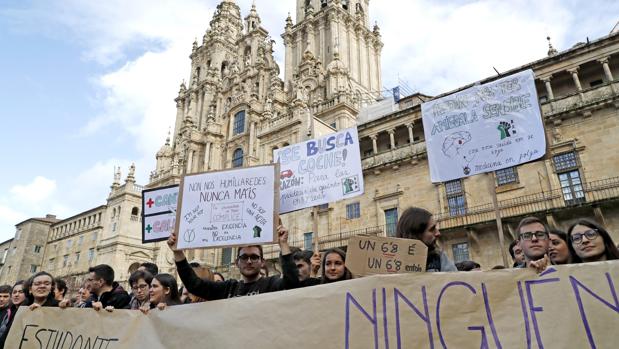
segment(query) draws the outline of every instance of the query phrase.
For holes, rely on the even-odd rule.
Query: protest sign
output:
[[[363,276],[377,274],[391,274],[417,272],[425,272],[427,253],[427,247],[422,241],[411,239],[406,239],[396,238],[355,236],[350,238],[346,256],[346,267],[356,276]]]
[[[527,269],[498,270],[485,272],[423,273],[380,275],[306,288],[195,304],[170,307],[164,311],[152,310],[147,316],[132,310],[115,310],[111,313],[89,309],[73,309],[43,308],[33,311],[22,306],[14,321],[5,347],[27,349],[58,348],[62,349],[195,348],[341,348],[345,349],[438,348],[616,348],[615,330],[619,327],[619,299],[616,292],[619,279],[619,261],[595,263],[553,266],[540,276]]]
[[[142,243],[148,243],[166,240],[174,230],[176,218],[176,210],[178,198],[179,186],[176,185],[151,189],[146,189],[142,191]]]
[[[187,175],[181,179],[179,206],[177,212],[177,248],[183,249],[248,245],[271,243],[277,241],[276,227],[279,199],[279,164],[229,170]]]
[[[486,84],[474,86],[465,90],[421,104],[423,124],[432,182],[443,182],[481,173],[490,172],[535,160],[544,156],[546,149],[545,135],[535,86],[533,70],[527,70]]]
[[[361,165],[360,150],[356,128],[350,128],[317,139],[295,144],[279,149],[274,150],[274,162],[279,162],[281,166],[280,203],[280,212],[285,213],[361,195],[364,191],[364,185]]]

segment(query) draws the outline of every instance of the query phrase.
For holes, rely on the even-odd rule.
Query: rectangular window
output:
[[[221,261],[221,265],[230,265],[232,262],[232,249],[230,248],[223,248],[222,250]]]
[[[578,170],[574,170],[569,172],[559,173],[558,175],[564,200],[567,205],[574,205],[579,204],[585,202],[585,196],[579,171]]]
[[[78,263],[80,259],[80,252],[77,252],[76,255],[75,262]]]
[[[237,113],[236,113],[234,117],[233,126],[233,135],[237,135],[242,133],[244,132],[245,120],[245,111],[241,111]]]
[[[306,232],[308,233],[304,233],[304,249],[309,251],[313,251],[313,232]]]
[[[31,265],[30,272],[32,274],[36,273],[37,271],[37,265]]]
[[[88,254],[88,260],[89,262],[93,261],[94,257],[94,248],[90,248],[92,249],[89,249]]]
[[[78,246],[81,246],[83,242],[84,238],[83,234],[82,236],[79,237],[78,242]]]
[[[49,259],[49,261],[48,267],[51,271],[52,270],[55,268],[55,258],[53,258]]]
[[[41,252],[41,249],[42,247],[38,245],[35,245],[34,248],[34,253],[38,253],[37,254]]]
[[[359,218],[360,216],[360,202],[350,204],[346,205],[346,219],[350,220],[351,219]]]
[[[445,182],[445,187],[446,191],[449,210],[450,215],[453,216],[462,215],[466,214],[466,206],[464,192],[461,179]]]
[[[94,232],[92,236],[92,241],[96,241],[97,239],[97,232]]]
[[[69,255],[64,255],[63,258],[63,267],[66,267],[68,263],[68,261]]]
[[[454,263],[470,260],[468,243],[464,242],[465,243],[461,243],[452,245],[452,249],[454,258]]]
[[[327,202],[326,204],[322,204],[318,206],[318,209],[322,211],[324,210],[328,210],[329,206],[329,205]]]
[[[70,240],[67,240],[67,248],[71,248],[72,246],[72,240],[68,239]]]
[[[519,180],[518,177],[517,167],[511,167],[507,168],[495,171],[496,178],[498,187],[499,186],[514,183],[518,183]]]
[[[385,216],[386,228],[386,233],[388,237],[395,237],[398,217],[398,212],[397,208],[392,208],[394,209],[389,209],[384,211]]]
[[[575,152],[568,152],[570,153],[565,153],[553,156],[553,163],[557,172],[561,172],[567,170],[578,168],[578,164]]]

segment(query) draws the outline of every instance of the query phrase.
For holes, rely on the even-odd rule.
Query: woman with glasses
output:
[[[603,227],[592,221],[585,219],[580,219],[568,229],[568,236],[570,240],[569,248],[574,258],[574,263],[589,262],[593,262],[619,259],[619,252],[608,232]]]
[[[160,310],[164,310],[167,306],[173,306],[182,304],[178,290],[178,286],[175,278],[171,274],[162,273],[153,277],[149,293],[150,299],[150,306],[143,306],[140,310],[146,314],[152,308],[156,307]]]
[[[133,297],[130,302],[129,309],[138,310],[143,307],[150,307],[149,295],[149,291],[153,278],[152,274],[147,271],[137,270],[131,274],[129,280],[129,284],[132,290]]]
[[[30,280],[26,295],[26,303],[32,311],[40,307],[58,307],[59,302],[54,297],[55,282],[51,274],[44,271],[41,271],[32,276]]]

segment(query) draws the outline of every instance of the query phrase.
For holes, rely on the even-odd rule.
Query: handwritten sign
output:
[[[356,276],[363,276],[377,274],[391,274],[417,272],[424,272],[426,267],[427,247],[422,241],[409,239],[355,236],[349,239],[347,252],[346,265],[351,272]]]
[[[181,194],[177,216],[178,225],[177,229],[179,249],[233,246],[272,243],[277,240],[275,220],[278,211],[279,177],[279,165],[271,165],[243,168],[224,171],[187,175],[181,181]]]
[[[142,190],[142,243],[148,243],[166,240],[174,230],[176,219],[176,213],[179,191],[179,185],[173,185],[164,187]]]
[[[319,138],[274,150],[274,161],[280,163],[281,167],[280,178],[280,212],[284,213],[362,195],[364,191],[364,185],[361,165],[360,150],[356,128],[351,128]]]
[[[533,70],[528,70],[482,85],[478,85],[448,96],[432,100],[421,105],[423,123],[432,182],[442,182],[510,167],[538,159],[545,155],[546,147],[545,135],[534,80]]]
[[[48,348],[91,349],[176,348],[191,349],[204,348],[207,337],[209,348],[326,348],[361,349],[422,348],[617,348],[615,332],[619,325],[619,261],[553,266],[540,276],[530,270],[518,269],[481,272],[424,273],[373,276],[318,286],[232,299],[169,307],[163,311],[152,311],[147,315],[132,310],[115,310],[111,313],[86,309],[41,308],[33,311],[21,306],[10,331],[5,348],[37,349]],[[311,331],[299,330],[299,314],[303,314],[303,322],[312,324]],[[247,316],[248,308],[256,315],[249,322]],[[295,333],[291,337],[281,333]]]

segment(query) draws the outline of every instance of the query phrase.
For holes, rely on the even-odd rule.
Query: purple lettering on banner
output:
[[[469,326],[467,329],[471,331],[480,331],[482,339],[481,342],[480,349],[489,349],[489,347],[486,334],[485,332],[485,328],[482,326]]]
[[[422,285],[422,296],[424,308],[424,312],[422,314],[415,305],[407,298],[396,288],[394,288],[394,296],[396,319],[396,326],[397,348],[401,349],[400,323],[399,308],[399,299],[402,299],[426,324],[428,333],[430,349],[434,348],[433,336],[427,301],[426,287]]]
[[[387,315],[386,294],[386,289],[382,287],[382,292],[383,304],[382,302],[383,310],[383,319],[384,333],[385,345],[385,349],[389,349],[389,339],[388,324]]]
[[[374,343],[375,349],[378,349],[378,325],[376,305],[376,289],[373,289],[372,294],[373,313],[373,317],[368,314],[365,310],[350,293],[351,292],[346,292],[345,313],[346,313],[345,330],[345,348],[348,349],[350,348],[349,344],[350,328],[350,303],[352,302],[359,311],[371,322],[373,326],[374,336]]]
[[[527,344],[527,349],[531,349],[531,337],[529,324],[528,313],[526,307],[524,296],[522,288],[522,283],[519,281],[517,284],[518,288],[519,296],[521,304],[521,307],[524,319],[525,329],[526,338]]]
[[[535,334],[536,340],[539,348],[542,349],[544,348],[540,333],[536,315],[535,312],[543,312],[543,307],[537,307],[534,305],[533,298],[531,290],[531,285],[548,283],[553,282],[557,282],[561,280],[558,278],[549,278],[551,279],[535,280],[531,280],[525,281],[525,285],[527,296],[528,303]]]
[[[495,344],[498,349],[502,349],[502,346],[499,339],[493,319],[490,307],[488,294],[487,291],[485,283],[481,282],[482,293],[483,297],[485,306],[486,313],[489,324],[493,337]]]
[[[441,290],[437,301],[436,310],[436,323],[440,341],[444,349],[448,348],[447,347],[444,340],[442,333],[440,321],[440,309],[441,301],[445,291],[449,288],[455,286],[462,286],[467,288],[474,294],[476,294],[476,290],[469,284],[465,282],[459,281],[453,281],[455,282],[450,282],[445,285]]]
[[[594,349],[597,348],[594,341],[589,323],[584,310],[580,293],[579,288],[581,288],[602,303],[619,314],[619,300],[612,280],[609,273],[605,273],[609,286],[611,294],[613,298],[615,304],[614,306],[596,294],[579,281],[573,276],[569,276],[570,282],[574,292],[578,306],[579,310],[585,329],[590,346]]]

